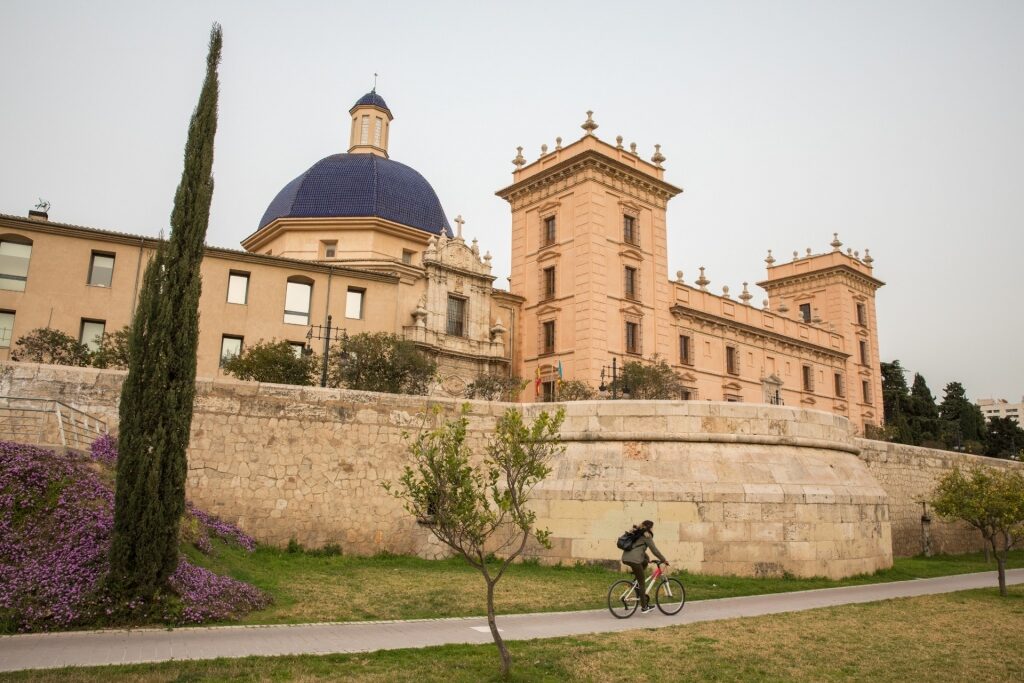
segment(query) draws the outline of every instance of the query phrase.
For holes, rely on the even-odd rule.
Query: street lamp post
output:
[[[321,378],[320,387],[326,387],[327,381],[330,343],[332,331],[336,333],[339,339],[343,340],[347,337],[346,330],[341,328],[332,327],[332,316],[328,314],[325,326],[311,326],[306,336],[307,340],[307,347],[310,353],[312,352],[311,344],[313,339],[321,339],[324,341],[321,373]],[[343,348],[341,357],[344,361],[346,354]]]
[[[610,389],[611,393],[611,400],[617,400],[617,392],[619,388],[618,383],[617,357],[613,357],[611,367],[611,383],[607,384],[605,381],[607,366],[602,366],[600,374],[601,383],[598,389],[603,392]],[[629,393],[629,388],[624,386],[621,388],[623,394]]]

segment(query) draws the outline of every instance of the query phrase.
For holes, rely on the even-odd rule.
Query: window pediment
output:
[[[543,251],[537,258],[538,263],[543,262],[550,261],[560,259],[561,253],[553,250]]]
[[[540,307],[537,309],[536,314],[539,318],[540,317],[551,315],[559,313],[562,309],[559,307],[548,304]]]
[[[737,392],[741,391],[743,387],[740,383],[733,381],[728,382],[724,382],[722,385],[723,390],[728,390],[732,391]]]
[[[639,306],[633,305],[628,305],[620,308],[620,312],[627,316],[631,316],[639,318],[642,318],[644,314],[643,310]]]
[[[631,259],[637,261],[643,261],[643,255],[638,251],[634,249],[628,248],[620,251],[619,253],[620,257]]]

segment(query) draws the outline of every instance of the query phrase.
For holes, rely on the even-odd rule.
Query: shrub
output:
[[[117,459],[113,438],[102,437],[94,442],[90,459],[69,451],[62,453],[0,440],[0,568],[0,627],[8,631],[56,630],[76,626],[121,623],[144,618],[179,624],[237,617],[268,604],[270,599],[253,587],[227,577],[220,577],[183,559],[169,581],[176,595],[160,604],[120,603],[101,589],[109,568],[109,551],[113,521],[113,493],[92,462],[110,465]],[[193,508],[194,519],[210,533],[253,547],[251,539],[237,529]]]
[[[289,341],[276,341],[266,342],[261,340],[255,344],[244,349],[240,355],[231,357],[223,363],[225,372],[239,379],[251,381],[296,385],[312,385],[317,365],[316,355],[302,353],[297,355]]]
[[[11,354],[11,360],[16,361],[75,366],[89,366],[90,356],[89,348],[62,331],[49,328],[36,328],[17,340]]]

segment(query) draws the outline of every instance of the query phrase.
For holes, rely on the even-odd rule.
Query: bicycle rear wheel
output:
[[[634,582],[623,580],[619,580],[610,587],[608,594],[608,607],[610,612],[617,618],[623,619],[631,616],[637,609],[639,605],[639,600],[634,586]]]
[[[667,615],[672,615],[676,614],[683,608],[686,598],[684,585],[677,578],[666,578],[658,586],[655,595],[656,603],[660,611]]]

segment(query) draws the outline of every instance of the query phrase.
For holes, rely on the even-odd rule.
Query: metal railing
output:
[[[82,450],[87,450],[94,440],[107,432],[107,426],[104,421],[56,400],[48,399],[9,397],[0,397],[0,439],[28,443],[51,445],[59,444],[64,447]]]

